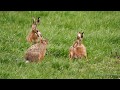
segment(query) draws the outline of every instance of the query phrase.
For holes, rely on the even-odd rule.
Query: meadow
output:
[[[118,11],[0,11],[0,78],[3,79],[120,79],[120,12]],[[44,38],[48,39],[49,42],[47,47],[47,51],[46,55],[44,59],[41,63],[25,63],[24,55],[26,50],[32,45],[26,41],[26,35],[27,37],[29,31],[31,31],[32,17],[40,17],[40,23],[38,26],[39,31],[41,32]],[[76,38],[77,32],[84,32],[84,37],[83,42],[86,47],[88,55],[88,60],[84,59],[75,59],[77,60],[70,61],[68,56],[70,47],[73,43]]]

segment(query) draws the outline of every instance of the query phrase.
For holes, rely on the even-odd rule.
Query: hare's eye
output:
[[[37,31],[38,33],[38,30]]]

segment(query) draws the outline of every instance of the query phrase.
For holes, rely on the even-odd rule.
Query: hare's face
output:
[[[82,32],[78,32],[77,37],[77,39],[82,40],[83,38],[83,33],[85,32],[80,33]]]
[[[42,37],[41,33],[40,33],[38,29],[37,31],[37,25],[40,21],[39,18],[40,18],[39,16],[37,20],[33,17],[32,30],[32,32],[38,36],[38,37]]]
[[[37,30],[37,33],[38,37],[42,37],[42,36],[41,32]]]
[[[32,30],[33,34],[34,32],[34,35],[38,36],[36,37],[42,39],[42,35],[40,31],[38,30]]]
[[[41,40],[41,43],[45,45],[49,44],[48,43],[48,40],[44,39],[46,40]]]

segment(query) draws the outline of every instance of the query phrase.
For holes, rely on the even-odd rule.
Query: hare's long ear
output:
[[[37,24],[40,23],[39,17],[40,18],[39,16],[36,22]]]
[[[83,38],[83,36],[84,32],[81,33],[81,38]]]
[[[35,18],[33,16],[32,20],[33,18],[33,24],[35,24]]]

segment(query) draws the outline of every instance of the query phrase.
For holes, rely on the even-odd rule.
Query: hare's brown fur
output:
[[[77,39],[71,47],[70,46],[69,53],[69,57],[70,59],[79,58],[83,58],[83,57],[87,58],[86,46],[85,48],[84,44],[82,44],[83,35],[84,34],[79,32],[77,36]]]
[[[38,40],[42,38],[42,36],[40,32],[37,28],[37,24],[39,23],[39,17],[38,20],[35,20],[35,18],[33,18],[32,29],[32,31],[28,34],[27,38],[26,38],[28,42],[31,42],[35,44],[36,43],[40,41]]]
[[[40,40],[40,42],[33,45],[29,48],[28,49],[25,55],[25,59],[30,62],[37,62],[41,61],[44,57],[46,53],[47,46],[48,42],[47,40]]]

